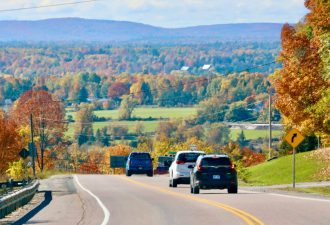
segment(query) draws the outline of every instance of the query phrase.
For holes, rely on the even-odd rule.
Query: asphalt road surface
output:
[[[131,177],[106,175],[78,175],[71,180],[77,189],[68,195],[55,198],[28,221],[27,224],[98,224],[129,225],[136,224],[140,225],[153,224],[161,225],[186,224],[190,225],[213,224],[267,224],[282,225],[297,224],[301,225],[330,224],[330,200],[325,200],[254,192],[240,189],[238,194],[227,194],[227,190],[202,190],[199,195],[190,194],[189,185],[180,185],[176,188],[168,188],[168,176],[157,176],[151,177],[136,175]]]

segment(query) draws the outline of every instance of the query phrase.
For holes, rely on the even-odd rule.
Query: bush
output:
[[[17,179],[23,178],[25,174],[24,164],[24,160],[22,158],[17,162],[9,163],[9,169],[6,171],[8,175],[10,175],[12,178]]]
[[[238,179],[240,179],[245,182],[247,182],[251,176],[251,172],[249,172],[249,170],[243,166],[243,163],[239,160],[235,161],[232,163],[236,164],[236,168]]]

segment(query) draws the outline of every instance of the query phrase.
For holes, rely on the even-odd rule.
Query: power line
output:
[[[12,9],[0,10],[0,12],[16,11],[32,9],[42,8],[53,7],[68,5],[79,4],[84,3],[88,3],[93,2],[100,1],[102,0],[86,0],[88,1],[83,1],[67,3],[56,4],[50,5],[38,6],[32,7],[16,8]]]

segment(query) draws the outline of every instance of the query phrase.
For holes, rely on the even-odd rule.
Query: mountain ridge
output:
[[[186,37],[192,37],[201,38],[205,37],[218,38],[245,38],[249,37],[264,38],[274,38],[279,39],[281,30],[283,24],[277,23],[247,23],[225,24],[202,25],[179,28],[165,28],[139,23],[127,21],[103,20],[76,18],[57,18],[55,19],[50,19],[31,21],[26,21],[10,20],[0,21],[0,41],[94,41],[109,42],[114,41],[116,42],[140,39],[146,40],[154,38],[160,38],[169,37],[173,38]]]

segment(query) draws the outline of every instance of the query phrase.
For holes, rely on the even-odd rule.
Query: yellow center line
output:
[[[141,183],[125,177],[119,177],[121,178],[136,184],[142,186],[149,188],[155,189],[166,193],[175,195],[187,198],[194,200],[212,205],[221,208],[234,214],[238,216],[244,220],[248,225],[252,225],[256,224],[253,221],[260,225],[264,225],[265,224],[255,217],[245,212],[230,206],[222,204],[222,203],[215,202],[197,197],[184,194],[178,193],[161,188],[148,185]]]

